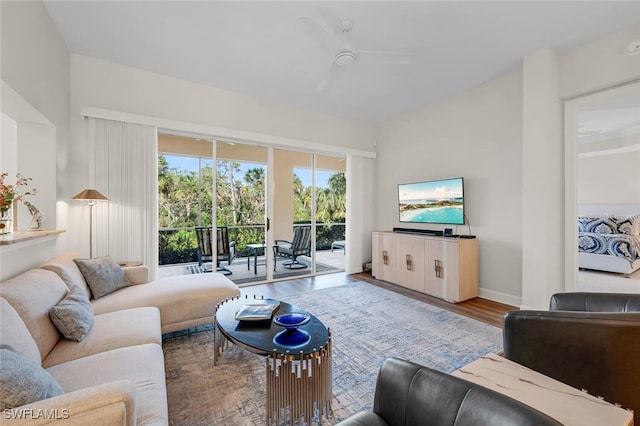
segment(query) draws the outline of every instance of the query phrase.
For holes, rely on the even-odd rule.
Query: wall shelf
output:
[[[0,247],[9,246],[18,246],[29,241],[51,239],[46,237],[58,236],[57,235],[65,232],[65,230],[42,230],[38,231],[15,231],[9,234],[0,235]]]

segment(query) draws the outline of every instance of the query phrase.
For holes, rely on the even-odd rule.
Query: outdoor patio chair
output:
[[[292,260],[289,262],[283,263],[283,267],[290,269],[296,269],[307,268],[306,264],[302,263],[297,260],[298,256],[311,256],[311,226],[299,226],[294,228],[294,236],[292,241],[282,240],[275,240],[275,244],[273,248],[274,252],[274,272],[276,269],[277,257],[282,257],[290,259]]]
[[[235,247],[235,242],[229,240],[228,227],[217,227],[217,242],[216,271],[228,275],[233,274],[230,270],[221,266],[220,262],[226,260],[230,266],[235,256],[236,252]],[[206,261],[213,262],[212,227],[195,227],[198,245],[198,263],[201,267]]]

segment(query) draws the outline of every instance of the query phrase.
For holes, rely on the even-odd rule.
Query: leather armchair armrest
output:
[[[92,424],[115,425],[136,425],[136,390],[132,381],[122,380],[107,383],[71,392],[55,397],[39,401],[12,409],[4,410],[0,419],[0,423],[14,425],[42,425],[83,426]]]
[[[601,396],[606,400],[640,412],[640,364],[637,360],[640,356],[640,313],[609,313],[550,311],[511,311],[504,315],[503,334],[504,357],[578,389],[585,389],[592,395]]]
[[[636,312],[640,311],[640,294],[601,293],[587,292],[575,292],[571,293],[558,293],[553,295],[550,300],[550,310],[559,311],[557,310],[570,311],[599,312]]]

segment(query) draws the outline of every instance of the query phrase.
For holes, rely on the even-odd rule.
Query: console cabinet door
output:
[[[372,242],[373,259],[372,264],[372,274],[375,278],[395,283],[396,257],[396,241],[395,236],[387,233],[379,232],[374,232]]]
[[[478,259],[478,247],[477,240],[459,241],[440,239],[429,239],[427,243],[425,266],[426,293],[452,302],[457,302],[478,296],[478,280],[479,276]]]
[[[424,262],[425,256],[425,239],[418,237],[400,236],[396,236],[397,245],[396,248],[396,283],[404,287],[421,292],[425,292],[425,278],[424,280],[425,266]]]
[[[459,239],[427,236],[401,235],[397,233],[379,231],[372,234],[373,259],[372,273],[375,278],[386,281],[452,302],[458,302],[478,296],[479,272],[479,252],[477,239]]]
[[[445,277],[448,277],[449,273],[444,269],[447,262],[446,256],[447,252],[444,249],[445,242],[433,239],[426,239],[425,243],[426,247],[425,258],[425,293],[440,298],[444,298],[447,293]]]

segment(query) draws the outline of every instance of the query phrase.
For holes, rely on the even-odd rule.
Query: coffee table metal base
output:
[[[328,335],[328,340],[326,344],[318,349],[306,354],[302,353],[295,353],[295,347],[285,353],[279,353],[274,349],[273,353],[266,354],[266,403],[265,407],[266,421],[267,426],[280,425],[322,424],[333,417],[331,405],[332,401],[332,341],[331,330],[327,329]],[[228,346],[230,341],[222,332],[216,320],[214,324],[214,352],[213,357],[215,365],[217,359]],[[253,351],[248,347],[244,346],[241,341],[230,340],[246,350]]]
[[[321,424],[325,420],[332,417],[331,403],[332,399],[331,350],[331,339],[327,346],[313,353],[306,355],[274,354],[266,358],[266,425],[297,424]]]

